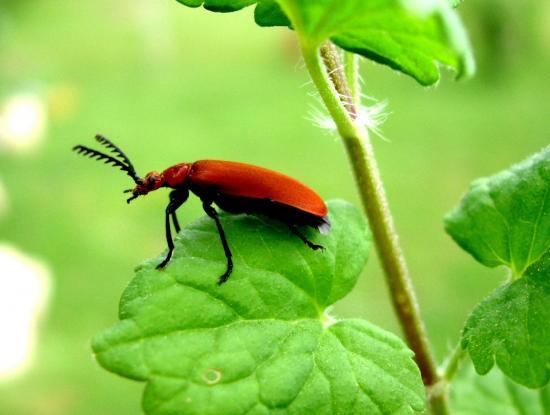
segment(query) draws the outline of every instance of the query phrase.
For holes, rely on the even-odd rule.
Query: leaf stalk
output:
[[[460,341],[446,359],[442,366],[441,371],[442,376],[446,381],[450,383],[454,377],[461,361],[466,355],[466,352],[462,349]]]

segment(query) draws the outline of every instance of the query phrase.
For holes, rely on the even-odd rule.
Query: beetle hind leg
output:
[[[318,249],[324,250],[325,248],[321,245],[316,244],[310,241],[306,236],[302,234],[294,224],[287,224],[289,228],[292,233],[300,238],[307,246],[313,250],[320,250]]]
[[[218,281],[218,285],[224,284],[228,279],[232,272],[233,267],[232,254],[227,242],[226,237],[217,212],[208,202],[203,202],[203,208],[207,215],[215,221],[217,228],[227,261],[227,267],[225,272],[219,277]]]

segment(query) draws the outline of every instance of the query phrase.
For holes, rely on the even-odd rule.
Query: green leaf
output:
[[[345,0],[259,0],[255,13],[255,20],[261,26],[288,26],[295,29],[302,43],[314,48],[329,39],[342,48],[398,70],[413,77],[423,85],[432,85],[440,79],[440,65],[448,66],[457,72],[458,77],[469,76],[476,70],[469,42],[459,17],[452,7],[453,3],[446,0]],[[216,11],[234,11],[256,2],[252,1],[220,0],[207,0],[203,3],[205,8]],[[202,3],[194,0],[178,0],[184,4],[194,7]]]
[[[374,1],[354,0],[318,0],[314,2],[306,0],[267,0],[261,0],[256,12],[256,21],[261,25],[270,25],[281,24],[280,16],[273,21],[272,15],[279,16],[272,10],[280,6],[303,41],[311,45],[319,45],[328,38],[342,48],[370,59],[412,76],[422,85],[430,85],[439,81],[439,65],[444,65],[455,69],[459,77],[470,75],[474,72],[474,65],[468,40],[458,16],[446,0],[378,0]]]
[[[550,415],[550,385],[536,391],[522,387],[506,378],[499,370],[495,370],[486,376],[481,377],[476,375],[470,364],[453,383],[451,391],[451,404],[454,415]]]
[[[497,175],[475,181],[457,208],[445,218],[446,230],[458,244],[483,264],[490,267],[501,265],[510,266],[514,279],[494,291],[476,307],[467,320],[462,336],[462,347],[468,350],[477,372],[484,375],[492,368],[495,362],[504,373],[515,381],[529,387],[540,387],[548,383],[550,376],[550,166],[550,146],[537,154]]]
[[[485,374],[491,369],[495,361],[504,373],[517,382],[533,388],[547,385],[550,375],[550,251],[548,251],[541,260],[532,265],[526,272],[524,277],[497,289],[478,305],[467,320],[462,337],[462,347],[468,351],[478,373]]]
[[[213,221],[205,217],[187,226],[177,238],[174,258],[164,271],[154,269],[160,258],[145,262],[122,296],[120,307],[120,322],[96,336],[93,342],[93,349],[100,364],[108,370],[126,377],[147,382],[143,402],[145,412],[152,415],[185,414],[215,415],[264,414],[371,414],[412,413],[423,409],[424,391],[419,372],[412,358],[412,352],[395,336],[363,320],[334,321],[327,313],[327,307],[346,295],[353,287],[366,261],[370,243],[370,234],[364,218],[349,203],[333,200],[329,205],[332,231],[325,237],[312,230],[307,236],[326,247],[325,251],[311,251],[282,224],[263,217],[240,215],[220,215],[234,256],[235,264],[234,272],[226,284],[219,286],[215,282],[225,268],[225,259]]]
[[[256,3],[258,0],[175,0],[186,6],[193,7],[197,7],[204,6],[205,9],[216,12],[233,12]]]
[[[472,183],[469,190],[455,210],[448,215],[445,220],[446,230],[460,246],[483,264],[490,267],[501,265],[508,265],[516,275],[521,275],[533,262],[537,261],[550,246],[550,146],[530,158],[492,177],[479,179]]]

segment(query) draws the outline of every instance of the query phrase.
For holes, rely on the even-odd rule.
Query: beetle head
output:
[[[131,192],[133,195],[127,201],[128,204],[133,200],[139,196],[145,195],[152,191],[156,190],[164,185],[165,181],[162,173],[159,173],[154,171],[149,173],[143,178],[137,178],[135,188],[125,190],[125,194]]]

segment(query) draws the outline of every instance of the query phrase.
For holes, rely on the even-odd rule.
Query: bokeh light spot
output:
[[[45,309],[49,291],[50,272],[44,264],[28,257],[10,245],[0,243],[0,331],[2,338],[0,345],[0,380],[20,373],[29,367],[36,340],[38,322]]]

